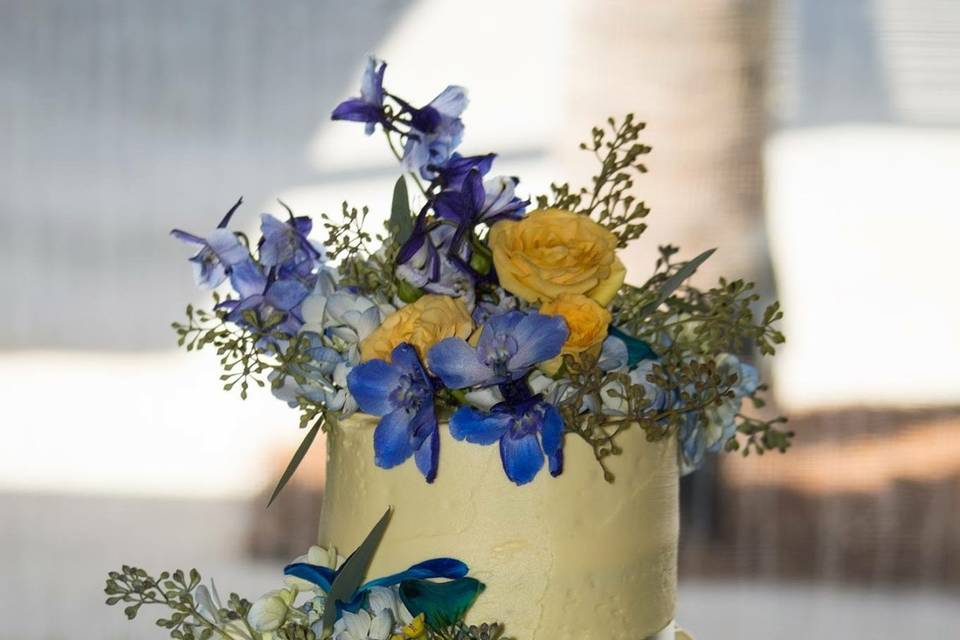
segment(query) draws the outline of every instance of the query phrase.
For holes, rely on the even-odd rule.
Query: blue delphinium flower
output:
[[[456,232],[454,228],[448,225],[438,225],[427,231],[418,219],[411,236],[398,252],[396,260],[396,273],[398,277],[426,292],[463,298],[469,308],[473,305],[475,284],[477,276],[469,265],[470,254],[469,248],[463,245],[455,252],[452,243]]]
[[[463,156],[458,153],[453,153],[446,163],[436,169],[437,174],[436,181],[445,189],[459,190],[468,174],[475,170],[479,171],[481,175],[486,175],[490,170],[496,155],[492,153],[484,155],[470,156]]]
[[[408,171],[418,173],[425,179],[432,179],[437,173],[437,169],[445,164],[462,140],[464,127],[460,117],[468,102],[465,88],[456,86],[449,86],[425,107],[414,108],[398,99],[404,109],[410,116],[410,130],[407,134],[403,152],[403,164]]]
[[[436,478],[439,453],[438,425],[434,405],[434,387],[413,346],[404,342],[393,350],[390,363],[379,359],[371,360],[354,368],[347,376],[348,388],[363,412],[381,417],[374,433],[375,463],[382,468],[392,468],[414,456],[417,467],[430,483]]]
[[[458,240],[481,223],[491,224],[504,219],[521,219],[529,201],[515,196],[515,188],[519,180],[501,176],[485,182],[479,170],[474,168],[465,177],[459,189],[446,189],[438,194],[433,203],[433,210],[439,218],[455,222],[458,226]]]
[[[265,289],[245,296],[239,299],[231,299],[223,302],[217,307],[228,311],[227,319],[231,322],[258,331],[264,330],[274,333],[292,335],[298,332],[303,323],[299,310],[301,304],[310,291],[308,286],[296,279],[274,280],[268,280]],[[256,317],[252,320],[248,317],[251,312]],[[272,341],[268,340],[264,345],[268,345]]]
[[[291,276],[302,279],[312,277],[323,258],[323,252],[310,241],[308,236],[312,228],[312,220],[305,216],[290,216],[289,221],[283,222],[265,212],[261,217],[261,230],[262,236],[258,244],[260,263],[267,268],[277,268],[279,278]]]
[[[332,120],[345,120],[365,123],[365,133],[370,136],[374,131],[377,123],[386,124],[383,105],[384,97],[383,80],[386,63],[370,56],[362,78],[360,96],[356,98],[351,98],[339,104],[332,113]]]
[[[223,283],[229,275],[233,288],[244,295],[263,290],[266,283],[265,277],[250,255],[249,250],[240,241],[236,234],[227,228],[232,217],[242,203],[241,197],[222,219],[215,229],[203,238],[176,228],[170,232],[172,236],[182,241],[200,246],[199,251],[189,259],[194,265],[194,273],[197,286],[213,289]]]
[[[294,335],[302,326],[301,304],[321,280],[323,253],[306,237],[312,227],[311,218],[291,216],[285,223],[269,214],[261,214],[262,237],[258,244],[260,263],[267,274],[243,289],[235,287],[240,298],[226,301],[218,307],[229,311],[228,320],[256,331]],[[262,345],[269,346],[273,341],[268,338]],[[257,266],[257,274],[262,268]],[[250,313],[256,317],[251,320]]]
[[[544,456],[548,460],[550,474],[556,476],[562,472],[563,460],[563,420],[557,409],[543,400],[542,396],[536,395],[520,401],[506,401],[497,405],[490,412],[482,412],[467,406],[460,407],[451,418],[450,431],[454,438],[481,445],[490,445],[498,442],[503,468],[508,478],[518,486],[531,482],[544,466]]]
[[[494,385],[521,379],[535,366],[558,355],[569,334],[567,326],[562,317],[516,311],[512,311],[490,318],[481,331],[476,347],[457,337],[446,338],[432,347],[427,356],[430,368],[448,388],[455,389]]]

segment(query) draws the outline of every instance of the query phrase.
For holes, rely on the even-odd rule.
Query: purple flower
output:
[[[265,334],[278,334],[292,335],[298,332],[303,323],[299,307],[310,292],[310,288],[300,280],[286,279],[269,281],[265,288],[250,292],[238,299],[231,299],[223,302],[217,307],[228,311],[227,320],[236,324],[250,328],[254,332]],[[264,345],[270,344],[273,340],[267,340]]]
[[[451,418],[450,431],[454,438],[476,444],[487,445],[499,442],[500,454],[504,470],[508,478],[517,485],[523,485],[533,480],[544,465],[544,455],[548,459],[550,475],[557,476],[562,472],[563,460],[563,419],[554,406],[543,401],[542,396],[537,395],[516,403],[504,402],[497,405],[489,412],[482,412],[467,406],[460,407]]]
[[[494,385],[520,379],[539,363],[557,356],[568,337],[568,329],[562,317],[514,311],[492,317],[483,327],[476,347],[457,337],[446,338],[432,347],[427,356],[431,371],[440,378],[448,388],[457,389]]]
[[[445,164],[435,168],[437,175],[436,180],[446,189],[459,190],[468,174],[475,169],[483,175],[487,175],[497,154],[491,154],[472,156],[462,156],[458,153],[453,153]]]
[[[457,86],[449,86],[425,107],[416,109],[400,101],[405,111],[410,114],[410,127],[404,147],[403,162],[408,171],[418,173],[425,179],[432,179],[436,174],[436,168],[445,164],[462,140],[464,126],[460,118],[468,103],[465,89]]]
[[[354,368],[347,377],[348,388],[363,412],[381,417],[374,434],[375,463],[382,468],[391,468],[414,456],[417,467],[430,483],[436,478],[439,453],[439,434],[433,399],[434,388],[413,347],[406,342],[393,349],[390,363],[379,359],[371,360]]]
[[[454,228],[446,224],[428,225],[422,217],[417,220],[410,238],[401,248],[396,259],[398,276],[418,288],[431,293],[461,297],[471,306],[474,298],[474,283],[475,275],[469,265],[470,255],[468,247],[462,246],[456,251],[452,244],[456,232]]]
[[[385,118],[383,106],[384,96],[383,79],[386,63],[371,56],[362,77],[360,98],[351,98],[339,104],[332,113],[332,120],[344,120],[366,123],[365,132],[368,136],[372,134],[377,123],[385,124]]]
[[[270,214],[264,213],[261,217],[261,229],[262,237],[258,244],[260,264],[269,269],[275,267],[279,278],[292,277],[308,280],[313,276],[322,258],[322,254],[307,237],[312,228],[312,220],[305,216],[295,217],[291,215],[287,222],[282,222]]]
[[[484,182],[479,169],[473,168],[464,179],[459,190],[447,189],[438,194],[433,204],[434,211],[438,217],[457,222],[461,236],[483,222],[491,224],[504,219],[520,219],[529,201],[525,201],[515,196],[516,178],[505,177],[501,176]]]
[[[227,229],[230,219],[242,203],[241,197],[221,220],[217,227],[205,237],[197,236],[179,229],[172,230],[171,235],[179,240],[192,244],[200,245],[200,250],[189,259],[194,265],[194,275],[198,286],[212,289],[223,283],[229,275],[233,289],[243,296],[262,291],[266,283],[266,278],[251,256],[248,249],[239,239],[235,233]]]

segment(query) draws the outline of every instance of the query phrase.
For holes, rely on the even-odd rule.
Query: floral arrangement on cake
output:
[[[679,468],[684,474],[700,465],[706,452],[787,450],[793,434],[781,428],[784,418],[760,419],[741,412],[744,401],[764,406],[757,370],[740,357],[746,353],[772,354],[784,338],[774,325],[783,317],[776,302],[758,312],[759,297],[750,282],[723,280],[708,290],[693,286],[689,279],[714,250],[681,261],[674,246],[662,246],[651,274],[639,284],[629,284],[618,251],[642,237],[649,209],[631,192],[649,148],[639,141],[644,126],[630,115],[595,129],[581,148],[595,156],[600,168],[587,188],[554,183],[547,194],[522,198],[517,177],[491,175],[496,154],[461,156],[466,90],[452,85],[420,108],[384,89],[386,63],[370,58],[358,95],[335,107],[332,119],[363,123],[368,136],[380,130],[404,171],[395,184],[385,231],[370,230],[368,209],[344,204],[339,216],[319,215],[325,239],[313,239],[314,221],[281,203],[286,215],[261,214],[259,238],[251,238],[234,224],[241,198],[210,231],[199,234],[174,229],[172,236],[197,248],[191,260],[198,285],[213,292],[209,308],[187,307],[187,320],[173,325],[186,350],[214,349],[221,361],[223,387],[246,398],[251,385],[266,387],[299,412],[304,439],[279,481],[270,501],[281,491],[320,432],[359,411],[380,418],[371,440],[376,465],[388,469],[412,460],[428,484],[443,466],[439,429],[447,422],[453,438],[480,446],[498,446],[505,477],[521,487],[543,473],[562,474],[566,437],[582,438],[591,448],[607,482],[615,481],[606,459],[622,453],[617,437],[627,429],[643,429],[648,441],[678,438]],[[204,586],[197,571],[151,574],[130,565],[108,575],[107,604],[123,604],[130,619],[145,605],[165,605],[173,613],[156,621],[177,639],[333,640],[497,640],[503,636],[503,624],[466,625],[464,615],[484,588],[460,561],[449,558],[428,559],[398,574],[367,580],[365,572],[389,519],[389,512],[354,553],[343,561],[334,550],[314,549],[285,568],[286,586],[252,603],[234,594],[222,603],[213,584]]]
[[[484,584],[467,575],[469,570],[463,562],[450,558],[435,558],[418,563],[403,572],[365,581],[366,571],[389,522],[389,509],[362,543],[346,560],[335,551],[314,546],[284,568],[285,587],[267,593],[253,603],[232,592],[224,604],[213,582],[205,586],[198,570],[163,572],[155,577],[138,567],[126,566],[108,574],[105,590],[108,605],[125,604],[124,613],[132,621],[144,605],[168,608],[170,617],[157,618],[156,625],[168,630],[172,638],[179,640],[315,640],[323,638],[345,640],[507,640],[502,623],[466,624],[462,618],[484,588]]]
[[[212,346],[221,358],[224,386],[246,395],[250,384],[269,385],[276,396],[299,408],[306,436],[277,488],[282,488],[321,428],[358,411],[381,417],[372,441],[378,465],[388,469],[412,457],[428,483],[434,479],[442,462],[438,424],[448,419],[453,437],[483,446],[498,445],[506,475],[519,486],[531,481],[545,466],[553,476],[562,473],[564,437],[581,437],[592,446],[608,480],[614,480],[604,458],[618,454],[617,434],[628,428],[644,429],[649,440],[679,437],[682,470],[696,469],[706,452],[786,450],[793,434],[778,427],[785,419],[759,420],[740,412],[744,399],[763,405],[757,370],[738,355],[754,348],[769,355],[784,338],[774,325],[783,316],[775,302],[757,316],[753,283],[722,280],[711,289],[696,289],[687,280],[713,251],[680,261],[675,247],[663,246],[653,272],[641,285],[625,284],[626,268],[616,252],[643,235],[648,208],[632,194],[635,176],[646,171],[640,160],[651,149],[638,141],[644,125],[630,116],[595,129],[581,148],[595,155],[600,167],[590,186],[577,189],[562,183],[532,201],[518,195],[518,178],[491,175],[496,155],[459,155],[467,93],[462,87],[449,86],[425,106],[418,107],[384,89],[385,62],[370,58],[358,95],[336,106],[332,119],[363,123],[367,136],[379,129],[406,173],[396,183],[385,233],[376,233],[367,226],[368,210],[343,204],[340,219],[321,214],[325,240],[312,240],[313,220],[286,209],[285,219],[262,213],[258,240],[229,228],[240,200],[213,230],[200,236],[175,229],[172,235],[200,249],[192,258],[198,285],[215,290],[211,309],[187,308],[187,323],[174,323],[181,344],[192,350]]]

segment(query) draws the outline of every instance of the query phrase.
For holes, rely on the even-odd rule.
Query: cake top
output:
[[[230,229],[241,202],[236,203],[213,230],[201,235],[174,229],[173,236],[199,248],[192,261],[198,285],[215,291],[209,309],[187,308],[187,321],[173,325],[187,349],[215,348],[222,362],[224,386],[246,396],[250,383],[265,386],[301,412],[301,425],[311,428],[276,489],[282,488],[323,426],[360,410],[380,419],[371,439],[378,465],[388,468],[413,460],[427,483],[434,480],[441,456],[438,425],[447,420],[453,437],[480,445],[499,444],[504,473],[519,486],[541,473],[562,474],[565,437],[582,437],[591,447],[606,479],[615,480],[604,460],[620,452],[617,436],[625,429],[644,429],[648,440],[678,437],[682,472],[697,468],[706,452],[786,450],[792,434],[779,428],[782,418],[757,419],[740,411],[745,398],[760,406],[763,389],[755,368],[740,357],[753,349],[771,355],[784,336],[774,327],[782,315],[776,302],[756,315],[758,297],[751,282],[722,280],[709,289],[693,287],[689,279],[714,250],[683,260],[674,246],[662,246],[652,272],[628,285],[619,251],[643,235],[649,209],[632,191],[650,148],[639,141],[644,125],[629,115],[594,129],[581,148],[597,157],[599,169],[587,188],[555,183],[547,194],[524,197],[517,177],[494,175],[495,154],[460,155],[467,92],[450,85],[425,106],[415,106],[384,88],[386,63],[370,58],[358,94],[335,107],[332,119],[363,123],[368,136],[380,131],[402,168],[384,231],[371,228],[368,208],[344,205],[339,216],[320,214],[324,240],[313,239],[314,221],[282,204],[286,215],[261,214],[258,239]]]

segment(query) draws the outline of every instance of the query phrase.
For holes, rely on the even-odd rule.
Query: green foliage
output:
[[[120,571],[109,572],[104,591],[107,595],[106,604],[112,606],[124,603],[124,613],[129,620],[135,619],[143,606],[158,605],[169,610],[167,617],[156,618],[156,625],[167,630],[170,637],[179,640],[208,640],[215,638],[234,640],[238,637],[258,640],[261,636],[248,626],[245,619],[252,603],[232,593],[226,607],[214,612],[202,611],[197,598],[201,582],[201,576],[195,568],[186,573],[180,570],[172,572],[164,571],[154,578],[142,569],[124,565]]]
[[[325,213],[320,215],[327,234],[324,244],[331,260],[339,259],[340,287],[355,287],[362,293],[386,301],[393,300],[401,285],[394,273],[396,257],[400,247],[400,237],[409,232],[406,223],[400,223],[401,200],[406,193],[405,185],[401,190],[398,183],[391,206],[396,212],[385,225],[390,234],[372,233],[366,230],[369,211],[367,207],[358,209],[343,202],[341,218],[338,222]],[[370,248],[374,241],[378,247],[375,251]],[[409,223],[412,229],[412,219]]]
[[[580,143],[580,149],[592,152],[600,164],[600,170],[591,180],[591,186],[573,190],[569,184],[551,184],[551,194],[538,196],[536,200],[539,208],[553,207],[565,209],[591,216],[617,236],[619,248],[626,247],[629,242],[640,237],[647,227],[643,221],[650,211],[644,203],[631,194],[635,177],[647,171],[640,158],[649,153],[651,148],[639,142],[640,133],[645,127],[645,123],[634,121],[634,114],[627,114],[619,124],[612,116],[606,122],[608,129],[597,127],[592,129],[590,142]]]
[[[784,342],[784,335],[773,326],[783,317],[777,302],[768,305],[758,319],[753,308],[760,301],[752,283],[721,279],[716,287],[702,291],[686,282],[703,255],[690,262],[674,262],[675,247],[661,247],[655,274],[641,287],[625,286],[613,304],[619,330],[654,346],[659,358],[647,380],[658,388],[676,390],[678,402],[666,410],[656,412],[642,385],[633,384],[625,373],[599,371],[595,359],[587,357],[577,361],[567,356],[563,371],[570,380],[570,386],[559,407],[568,431],[581,437],[591,445],[608,481],[614,480],[605,459],[622,452],[615,439],[624,429],[637,425],[645,431],[649,442],[675,435],[688,414],[693,414],[705,427],[707,410],[718,407],[733,396],[736,376],[726,377],[718,370],[716,360],[719,354],[748,352],[755,347],[764,355],[774,355],[776,346]],[[771,449],[785,452],[794,434],[779,427],[787,421],[783,417],[761,420],[737,413],[737,429],[743,442],[734,439],[727,443],[726,450],[761,453]],[[622,417],[580,413],[582,406],[601,406],[603,394],[622,403]],[[750,397],[757,409],[765,405],[761,394],[767,389],[762,384]]]
[[[224,389],[229,391],[239,386],[241,398],[246,400],[251,382],[260,387],[265,386],[267,373],[273,368],[273,360],[255,345],[263,335],[271,335],[271,328],[270,319],[264,323],[251,312],[249,320],[259,330],[252,330],[227,322],[225,312],[215,310],[222,298],[214,292],[212,310],[196,309],[192,304],[186,307],[186,323],[174,322],[172,326],[178,336],[177,344],[191,351],[212,347],[218,355],[223,372],[220,377]]]
[[[426,637],[430,640],[514,640],[504,635],[505,627],[500,623],[483,623],[479,625],[467,625],[461,621],[446,628],[437,630],[428,630]]]
[[[760,299],[752,282],[720,279],[717,286],[703,290],[689,284],[689,278],[714,251],[708,251],[689,261],[674,261],[679,249],[669,245],[661,247],[654,274],[641,286],[624,285],[612,306],[617,329],[654,347],[659,358],[647,380],[662,389],[674,389],[679,401],[659,413],[652,408],[652,399],[644,397],[644,387],[633,383],[625,373],[605,373],[596,368],[596,357],[566,358],[562,372],[567,379],[558,404],[568,431],[584,439],[591,446],[608,482],[614,480],[606,459],[621,452],[616,436],[634,424],[645,430],[648,440],[655,441],[674,435],[691,413],[705,427],[707,411],[731,399],[736,378],[727,379],[717,371],[716,359],[722,353],[741,354],[756,350],[763,355],[772,355],[785,338],[775,325],[782,317],[778,302],[771,303],[758,316],[756,309]],[[568,184],[551,184],[551,193],[536,198],[539,208],[553,207],[575,211],[592,217],[616,235],[621,248],[642,235],[649,209],[631,193],[635,177],[647,171],[640,159],[652,149],[638,141],[644,126],[630,113],[620,122],[610,117],[605,126],[593,128],[590,140],[579,147],[594,154],[600,166],[589,187],[574,189]],[[728,441],[726,450],[761,453],[771,449],[786,451],[794,434],[781,428],[786,418],[763,420],[737,414],[737,427],[741,438]],[[583,411],[584,406],[600,407],[605,397],[622,405],[621,417]],[[750,397],[756,407],[763,407],[763,385]]]

